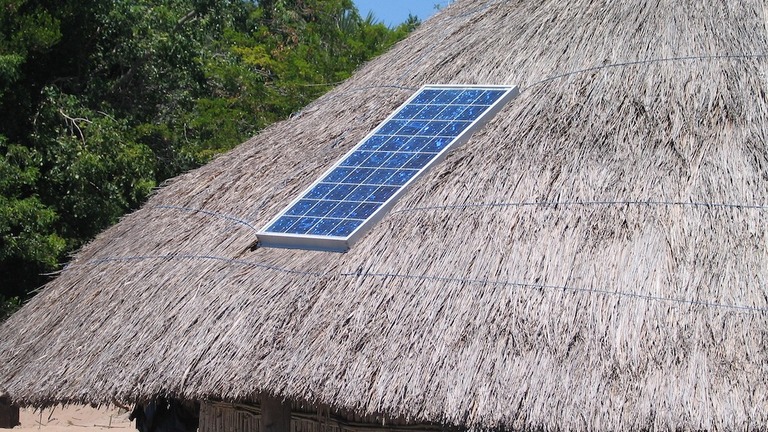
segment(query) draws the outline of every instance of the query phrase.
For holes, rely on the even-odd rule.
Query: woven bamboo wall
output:
[[[372,423],[362,423],[355,421],[347,421],[330,414],[302,412],[295,409],[291,414],[291,432],[457,432],[456,430],[428,424],[401,426],[389,426]],[[199,432],[261,432],[261,409],[257,406],[217,402],[202,402],[200,410],[200,417]]]
[[[227,404],[211,402],[203,402],[200,407],[200,413],[199,432],[260,432],[261,413],[259,408],[246,405],[234,404]]]

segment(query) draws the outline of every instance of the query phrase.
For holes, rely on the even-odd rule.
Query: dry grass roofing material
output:
[[[277,124],[207,166],[184,175],[157,192],[146,205],[97,237],[32,301],[0,327],[0,386],[24,404],[134,400],[165,392],[188,398],[254,399],[263,392],[367,415],[486,428],[499,427],[544,430],[746,430],[768,425],[768,108],[766,3],[762,1],[467,1],[459,1],[432,17],[409,37],[293,118]],[[342,254],[250,247],[258,229],[414,91],[424,83],[519,84],[523,92],[481,130],[418,183],[349,253]]]

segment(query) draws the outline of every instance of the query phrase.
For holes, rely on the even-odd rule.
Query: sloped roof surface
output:
[[[162,188],[145,206],[99,236],[38,296],[0,327],[0,385],[24,403],[107,402],[114,396],[125,401],[168,392],[190,398],[248,399],[262,392],[369,414],[478,427],[507,427],[549,430],[742,430],[765,427],[768,421],[768,106],[766,5],[764,1],[467,1],[458,1],[426,22],[411,36],[290,120],[274,125],[230,153]],[[475,84],[519,84],[522,94],[417,185],[347,254],[251,247],[258,229],[413,92],[424,83]]]

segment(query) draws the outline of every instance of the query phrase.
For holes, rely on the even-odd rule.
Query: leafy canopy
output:
[[[0,0],[0,149],[0,319],[19,306],[67,256],[127,212],[137,208],[159,182],[205,163],[217,154],[230,149],[269,124],[290,115],[349,76],[365,61],[385,50],[420,24],[415,16],[394,29],[377,22],[372,16],[361,17],[350,0],[98,0]]]

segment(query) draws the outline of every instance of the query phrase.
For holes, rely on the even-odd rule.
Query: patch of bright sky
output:
[[[450,3],[450,0],[353,0],[361,16],[365,18],[369,12],[372,12],[377,22],[382,22],[388,26],[393,27],[406,21],[409,14],[416,15],[422,22],[432,16],[437,10],[434,6],[445,7]]]

